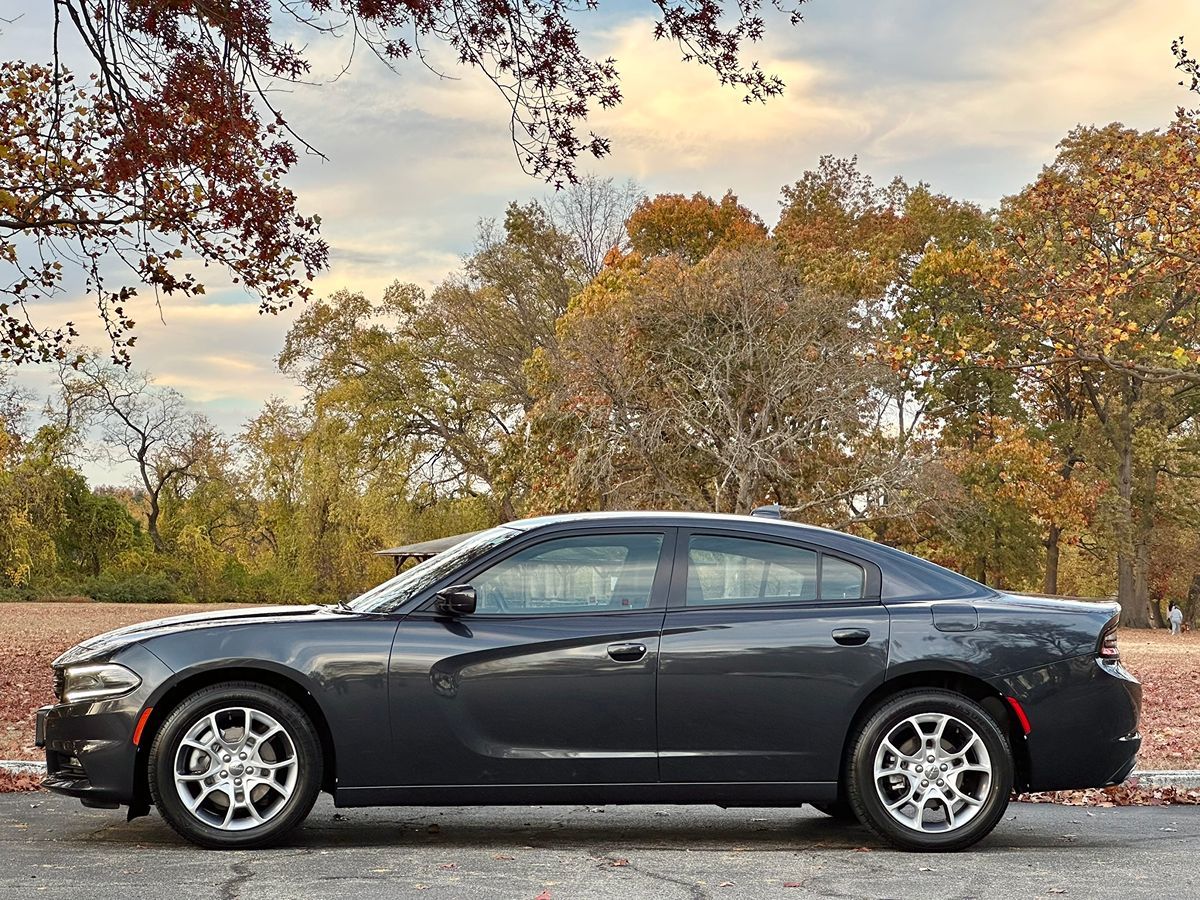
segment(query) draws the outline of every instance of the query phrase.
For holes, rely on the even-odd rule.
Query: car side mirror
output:
[[[477,597],[475,589],[470,584],[461,584],[448,587],[436,593],[435,609],[449,615],[469,615],[475,612],[477,604]]]

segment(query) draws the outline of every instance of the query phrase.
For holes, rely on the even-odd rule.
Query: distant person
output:
[[[1168,619],[1172,634],[1177,635],[1181,633],[1183,621],[1183,614],[1181,609],[1173,600],[1169,605]]]

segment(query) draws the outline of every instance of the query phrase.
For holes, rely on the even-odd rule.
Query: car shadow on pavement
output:
[[[720,809],[712,806],[649,808],[643,807],[540,807],[365,809],[337,810],[324,799],[283,847],[317,850],[390,847],[495,850],[527,848],[605,852],[645,850],[701,852],[781,852],[889,849],[863,826],[839,822],[809,809]],[[1127,847],[1138,841],[1127,827],[1108,827],[1137,816],[1142,810],[1088,810],[1013,804],[993,835],[977,845],[976,852],[1074,847],[1085,848]],[[126,823],[118,812],[79,810],[70,816],[55,814],[54,840],[97,846],[188,846],[155,814]],[[1180,821],[1156,826],[1154,830],[1182,838],[1200,836],[1200,811],[1178,808]]]

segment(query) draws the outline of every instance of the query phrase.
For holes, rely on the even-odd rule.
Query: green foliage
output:
[[[169,603],[185,599],[171,579],[160,573],[148,573],[139,575],[103,575],[70,584],[70,589],[63,592],[89,597],[98,602],[121,603]]]

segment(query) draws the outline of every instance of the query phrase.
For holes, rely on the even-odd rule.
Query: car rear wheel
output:
[[[964,696],[945,690],[919,689],[892,696],[863,723],[851,745],[846,780],[848,800],[860,819],[885,841],[903,849],[919,851],[948,851],[964,849],[992,832],[1007,807],[1013,780],[1012,754],[1004,732],[982,707]]]
[[[252,848],[277,843],[305,819],[315,801],[322,782],[322,757],[319,740],[307,715],[293,700],[277,690],[251,682],[235,682],[203,688],[184,699],[167,717],[152,743],[148,763],[148,778],[151,795],[163,818],[182,836],[199,845],[217,849]]]

